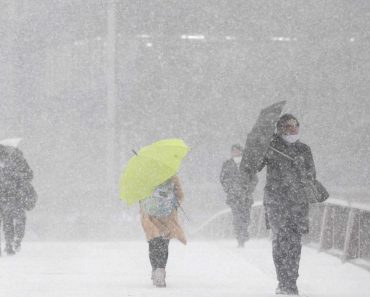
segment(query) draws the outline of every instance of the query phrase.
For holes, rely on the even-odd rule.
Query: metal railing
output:
[[[313,205],[310,212],[311,226],[311,231],[309,237],[312,241],[317,242],[320,251],[331,251],[335,253],[339,253],[343,261],[355,259],[362,259],[370,264],[370,206],[365,204],[357,203],[351,203],[338,199],[332,198],[323,204]]]
[[[340,199],[330,198],[324,203],[312,204],[310,210],[310,233],[305,236],[303,240],[304,244],[316,247],[319,251],[323,251],[340,256],[343,261],[352,261],[368,268],[370,267],[370,206],[365,204],[347,202]],[[220,239],[233,238],[232,221],[231,213],[230,209],[225,209],[215,214],[202,224],[196,227],[191,234],[194,238]],[[251,237],[258,238],[269,237],[270,233],[266,228],[265,223],[265,212],[261,201],[258,201],[253,204],[251,215],[250,233]]]

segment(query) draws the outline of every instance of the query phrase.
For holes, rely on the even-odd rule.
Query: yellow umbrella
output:
[[[190,149],[181,139],[166,139],[154,143],[141,149],[138,154],[130,159],[125,170],[121,176],[120,181],[120,193],[121,199],[126,201],[129,205],[146,198],[150,196],[156,187],[164,182],[177,173],[184,157],[186,156]]]

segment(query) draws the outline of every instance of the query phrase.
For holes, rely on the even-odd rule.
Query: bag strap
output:
[[[283,156],[288,159],[292,161],[294,161],[294,158],[293,158],[286,154],[282,152],[271,146],[269,146],[269,148]]]

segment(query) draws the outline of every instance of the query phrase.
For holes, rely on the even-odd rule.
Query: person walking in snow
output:
[[[177,209],[184,202],[184,196],[179,178],[174,176],[168,180],[154,190],[152,196],[144,200],[140,201],[140,207],[141,223],[145,233],[149,246],[149,257],[152,269],[152,278],[153,284],[157,287],[166,287],[166,268],[169,252],[169,245],[170,239],[175,238],[186,245],[186,238],[183,230],[179,222]]]
[[[239,168],[242,157],[243,147],[238,144],[234,144],[231,148],[231,159],[226,160],[223,164],[220,176],[220,181],[227,196],[226,202],[231,208],[234,233],[238,242],[238,247],[244,247],[245,242],[249,239],[249,232],[248,230],[250,222],[250,213],[253,202],[252,193],[258,181],[256,174],[254,177],[249,183],[249,185],[245,185]]]
[[[33,177],[33,173],[27,162],[23,156],[23,153],[17,148],[0,144],[0,208],[6,245],[5,252],[9,255],[15,254],[15,252],[20,250],[22,240],[25,234],[26,216],[26,210],[29,210],[33,208],[36,202],[36,194],[31,184],[30,183]]]
[[[278,285],[276,290],[276,294],[281,294],[294,295],[298,294],[297,283],[302,244],[301,241],[302,235],[308,233],[309,229],[309,203],[304,195],[300,194],[300,190],[303,186],[303,178],[315,178],[315,167],[310,147],[299,141],[299,123],[296,117],[290,114],[284,114],[279,119],[276,125],[276,132],[273,137],[263,163],[259,170],[267,166],[266,182],[264,200],[264,205],[267,216],[267,225],[272,229],[272,247],[273,259],[276,270]]]

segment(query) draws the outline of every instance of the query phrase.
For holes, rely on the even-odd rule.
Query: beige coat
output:
[[[168,239],[176,238],[182,243],[186,244],[186,238],[183,230],[179,223],[178,215],[176,209],[173,210],[170,215],[162,218],[156,218],[147,214],[140,207],[141,221],[146,237],[148,241],[154,238],[162,236]],[[174,176],[172,180],[175,186],[175,193],[180,205],[182,204],[184,199],[184,195],[182,190],[180,181],[178,177]]]

